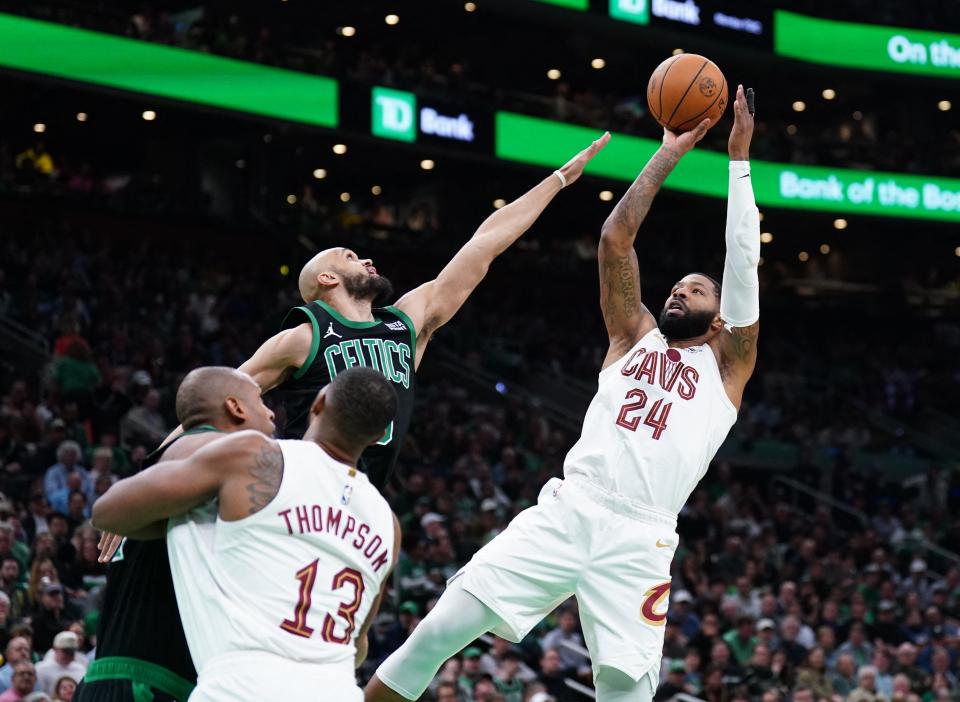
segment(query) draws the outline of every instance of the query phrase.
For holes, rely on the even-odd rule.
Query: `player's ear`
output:
[[[318,289],[323,290],[334,286],[340,283],[340,277],[336,272],[332,270],[324,271],[318,274],[317,279]]]
[[[321,415],[325,407],[326,402],[327,388],[323,387],[311,407],[311,415],[316,416]]]
[[[246,419],[247,415],[245,409],[239,399],[233,396],[228,396],[224,401],[224,408],[229,418],[236,424],[242,424]]]

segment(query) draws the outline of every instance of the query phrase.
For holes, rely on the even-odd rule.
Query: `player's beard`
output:
[[[393,294],[393,288],[391,282],[385,277],[381,275],[371,275],[367,273],[358,273],[354,275],[342,275],[342,282],[347,293],[356,300],[369,301],[374,304],[389,299]]]
[[[716,313],[708,310],[699,312],[687,311],[679,316],[669,316],[666,306],[661,312],[658,322],[658,326],[661,332],[669,340],[688,340],[704,335],[708,331]]]

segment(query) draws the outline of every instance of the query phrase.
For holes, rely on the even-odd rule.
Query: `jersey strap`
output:
[[[140,659],[129,657],[107,657],[96,659],[90,663],[83,680],[89,683],[113,680],[130,680],[133,684],[134,702],[152,702],[154,696],[150,688],[157,689],[181,702],[186,702],[195,686],[166,668]]]
[[[225,433],[211,425],[199,425],[183,432],[182,434],[171,441],[160,446],[144,458],[142,465],[143,469],[156,463],[162,454],[174,443],[185,436],[197,434],[214,432],[217,433]]]

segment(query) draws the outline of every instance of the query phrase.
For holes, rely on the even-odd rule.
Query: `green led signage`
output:
[[[336,127],[338,123],[338,83],[332,79],[254,64],[0,13],[0,66],[150,95],[220,108],[326,127]]]
[[[940,32],[826,20],[777,10],[775,14],[774,43],[776,53],[783,56],[821,64],[873,70],[910,73],[955,78],[960,78],[960,35]]]
[[[409,142],[413,142],[416,138],[417,129],[416,108],[416,97],[413,93],[385,88],[377,86],[373,88],[371,112],[372,117],[371,132],[376,136]]]
[[[572,9],[584,11],[588,9],[589,5],[589,0],[535,0],[538,2],[556,5]]]
[[[609,0],[609,14],[613,18],[645,25],[649,23],[649,0]]]
[[[752,160],[752,179],[758,204],[764,206],[952,221],[960,221],[960,179],[956,179],[777,163]],[[496,156],[505,159],[554,168],[599,135],[598,130],[499,111],[496,115]],[[695,149],[683,159],[665,182],[666,188],[719,198],[727,197],[727,154]],[[632,181],[659,146],[659,141],[625,135],[614,135],[609,145],[587,166],[586,171],[595,175]]]

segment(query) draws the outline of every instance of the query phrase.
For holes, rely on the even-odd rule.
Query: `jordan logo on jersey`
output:
[[[336,332],[333,328],[332,322],[330,322],[327,330],[323,338],[325,339],[332,336],[339,338],[344,338],[340,334]]]

